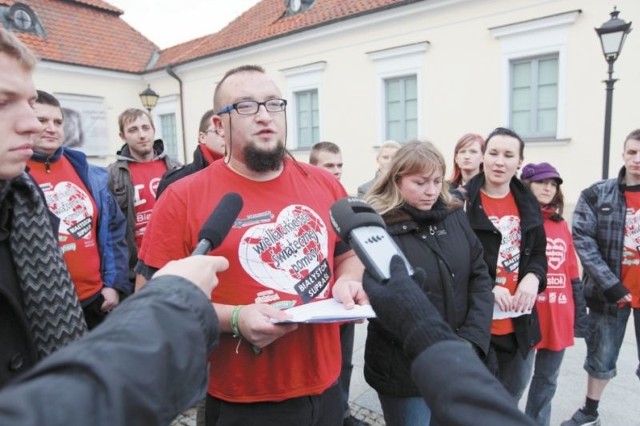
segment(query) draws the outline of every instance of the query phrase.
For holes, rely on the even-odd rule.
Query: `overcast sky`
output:
[[[109,3],[125,11],[121,18],[132,26],[161,48],[165,48],[205,35],[217,32],[238,16],[261,0],[105,0]]]

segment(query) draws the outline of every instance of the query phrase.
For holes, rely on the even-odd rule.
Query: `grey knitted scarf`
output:
[[[10,249],[20,283],[25,313],[40,359],[86,334],[87,328],[77,295],[58,245],[58,240],[52,229],[45,202],[36,185],[24,172],[16,178],[9,181],[0,181],[0,204],[9,203],[12,209],[11,230],[9,241]]]

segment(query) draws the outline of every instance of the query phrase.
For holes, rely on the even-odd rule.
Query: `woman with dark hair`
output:
[[[489,364],[495,371],[498,378],[512,395],[519,400],[525,389],[531,373],[533,358],[532,348],[541,340],[537,314],[534,305],[538,293],[546,287],[547,262],[546,253],[546,240],[541,212],[538,202],[531,192],[515,175],[523,160],[524,142],[514,131],[504,128],[495,128],[487,138],[483,158],[484,170],[469,181],[460,192],[467,197],[466,213],[472,228],[484,247],[484,258],[494,283],[493,291],[495,298],[494,319],[492,323],[491,350]]]
[[[542,426],[549,426],[552,400],[556,390],[558,376],[566,347],[573,346],[574,337],[584,337],[586,332],[586,306],[582,290],[582,282],[579,276],[578,263],[572,236],[566,221],[562,217],[564,201],[561,185],[563,181],[558,172],[551,164],[543,162],[538,164],[528,164],[522,169],[521,179],[525,185],[529,187],[538,201],[542,212],[547,242],[546,251],[548,263],[548,272],[547,277],[549,284],[546,290],[539,294],[536,302],[542,339],[536,346],[534,373],[530,384],[525,413]]]
[[[483,259],[482,247],[467,221],[460,201],[452,198],[444,178],[446,170],[444,158],[430,142],[413,141],[403,146],[395,155],[388,170],[381,175],[367,194],[366,199],[384,218],[389,233],[412,265],[426,271],[426,281],[422,289],[457,335],[482,357],[486,356],[489,346],[491,320],[493,305],[492,282]],[[424,426],[429,424],[430,411],[410,376],[411,362],[403,353],[403,347],[381,323],[373,320],[369,324],[365,352],[365,379],[378,393],[387,426]]]
[[[448,184],[453,188],[465,185],[471,178],[482,171],[482,160],[485,143],[483,136],[473,133],[467,133],[458,140],[454,148],[454,155],[453,172]]]

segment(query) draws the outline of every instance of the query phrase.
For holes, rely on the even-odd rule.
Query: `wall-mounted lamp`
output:
[[[160,96],[154,91],[150,88],[149,84],[148,87],[139,94],[139,96],[144,107],[150,112],[156,105]]]

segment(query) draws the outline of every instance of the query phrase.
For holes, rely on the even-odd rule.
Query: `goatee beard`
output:
[[[282,144],[279,143],[277,147],[270,151],[264,151],[259,149],[252,145],[247,145],[244,149],[244,157],[246,165],[250,170],[257,172],[278,171],[282,164],[285,150]]]

